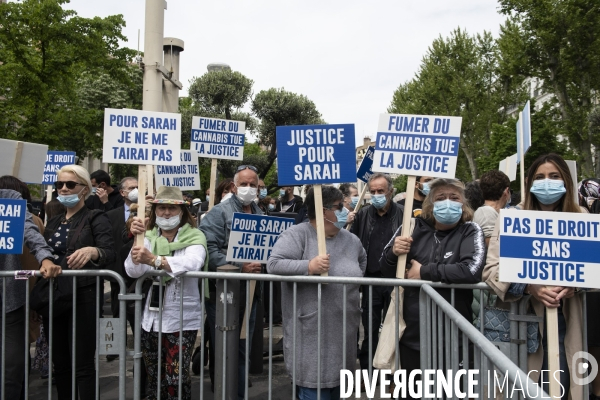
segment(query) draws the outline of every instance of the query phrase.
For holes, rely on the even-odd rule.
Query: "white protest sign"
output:
[[[245,138],[245,121],[235,121],[216,118],[197,117],[195,116],[192,121],[191,142],[190,148],[196,151],[200,157],[221,159],[242,160]]]
[[[181,114],[122,109],[110,109],[105,109],[103,155],[102,162],[107,163],[150,165],[180,165],[180,159],[179,154],[181,146]]]
[[[277,240],[282,232],[294,224],[294,220],[289,218],[274,217],[241,213],[234,213],[230,231],[229,242],[226,260],[232,262],[251,262],[266,263]]]
[[[510,156],[499,162],[499,171],[504,172],[508,177],[511,182],[516,180],[517,168],[517,154],[513,154],[515,155]]]
[[[447,178],[454,178],[458,156],[462,117],[411,115],[381,114],[379,121],[372,171],[416,176],[427,176]]]
[[[25,183],[30,183],[41,184],[43,177],[47,151],[49,146],[45,145],[4,139],[0,139],[0,175],[11,175],[18,178]]]
[[[181,150],[180,153],[181,165],[176,166],[166,165],[159,165],[155,166],[155,172],[156,190],[161,186],[171,186],[178,187],[182,190],[201,190],[198,163],[198,156],[197,152],[189,150]]]
[[[500,252],[499,277],[500,281],[557,286],[600,288],[600,261],[597,256],[600,252],[600,215],[577,213],[529,211],[526,212],[512,209],[501,209],[500,214]]]

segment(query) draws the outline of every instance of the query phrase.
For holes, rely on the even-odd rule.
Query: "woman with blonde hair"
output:
[[[510,308],[506,302],[517,301],[524,295],[531,295],[531,306],[538,317],[545,317],[545,307],[558,309],[559,352],[560,356],[560,381],[565,390],[563,399],[583,399],[583,387],[572,382],[570,376],[572,357],[578,351],[583,350],[582,335],[582,304],[579,296],[575,296],[575,287],[550,287],[542,285],[503,282],[499,281],[499,255],[500,247],[498,221],[489,242],[488,254],[483,274],[483,280],[492,288],[499,298],[497,305],[503,308]],[[528,211],[568,212],[575,213],[586,212],[575,200],[575,188],[567,164],[559,155],[550,153],[537,158],[527,170],[525,198],[521,209]],[[541,344],[536,352],[529,355],[528,364],[531,372],[530,376],[535,382],[540,380],[539,370],[548,369],[546,340],[544,333],[544,324],[540,323],[539,332],[542,337]],[[547,383],[550,378],[546,376],[543,380]]]
[[[58,171],[55,185],[58,195],[58,200],[65,208],[65,212],[55,216],[48,221],[44,234],[47,243],[54,250],[55,264],[60,264],[63,270],[92,270],[103,269],[114,261],[114,244],[110,222],[103,212],[96,210],[89,210],[85,205],[85,201],[93,189],[88,171],[77,165],[66,165]],[[62,313],[55,307],[53,323],[53,343],[50,343],[53,358],[58,400],[72,399],[71,389],[72,385],[71,358],[75,357],[76,392],[78,390],[80,399],[95,398],[95,368],[97,295],[96,290],[96,277],[79,277],[73,290],[76,294],[75,329],[75,354],[72,354],[74,337],[73,332],[73,311],[65,309]],[[50,328],[48,317],[44,316],[43,326]]]
[[[381,270],[384,277],[395,278],[396,274],[398,255],[407,254],[407,268],[405,276],[408,279],[418,279],[449,284],[460,283],[477,283],[481,281],[481,275],[485,260],[485,243],[481,228],[472,222],[473,212],[465,197],[464,185],[459,180],[439,178],[429,183],[430,191],[424,200],[421,215],[412,219],[411,225],[412,231],[410,237],[397,236],[403,227],[398,228],[394,239],[385,247],[381,261]],[[420,369],[420,336],[425,333],[420,332],[419,287],[406,287],[404,291],[403,314],[406,325],[406,329],[400,340],[400,364],[407,372],[407,376],[412,370]],[[473,298],[472,290],[455,290],[454,303],[456,310],[468,320],[472,322],[472,311],[471,306]],[[449,303],[451,300],[451,289],[436,289]]]

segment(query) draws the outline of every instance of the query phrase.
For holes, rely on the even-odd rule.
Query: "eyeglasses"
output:
[[[55,182],[55,186],[58,190],[62,189],[66,184],[67,189],[74,189],[77,185],[86,186],[88,186],[87,185],[72,181],[67,181],[65,182],[61,181],[57,181]]]
[[[240,165],[237,169],[236,173],[237,172],[242,171],[246,169],[249,169],[257,173],[259,173],[258,172],[257,168],[251,165]]]
[[[329,210],[336,209],[341,211],[343,209],[344,205],[341,201],[340,203],[331,205],[329,206],[324,206],[324,208]]]

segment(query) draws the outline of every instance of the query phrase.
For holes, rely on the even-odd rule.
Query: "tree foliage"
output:
[[[507,73],[516,77],[534,77],[542,80],[544,90],[554,95],[553,102],[559,112],[558,124],[562,134],[567,138],[571,148],[576,152],[583,176],[600,176],[600,160],[596,158],[594,167],[593,147],[600,148],[600,138],[594,134],[594,128],[590,121],[590,114],[598,101],[597,94],[600,89],[600,4],[594,0],[536,0],[500,0],[500,9],[509,19],[503,30],[501,38],[505,43],[507,58],[512,61],[506,64]]]
[[[0,137],[16,140],[47,144],[51,149],[76,151],[81,158],[99,147],[98,128],[99,117],[103,110],[91,107],[82,100],[81,84],[96,74],[104,74],[117,83],[133,90],[132,76],[127,73],[128,62],[134,55],[134,51],[119,47],[119,41],[126,39],[120,32],[125,23],[121,15],[90,19],[78,17],[75,12],[62,7],[68,0],[26,0],[21,3],[0,4]]]

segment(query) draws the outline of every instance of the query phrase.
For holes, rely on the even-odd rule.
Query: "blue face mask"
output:
[[[285,195],[285,190],[281,189],[280,190],[280,197],[286,196]]]
[[[208,195],[206,195],[206,201],[209,201],[210,200],[210,196]]]
[[[458,222],[462,215],[462,203],[449,200],[442,200],[434,203],[433,215],[437,222],[441,224],[448,225],[452,225]]]
[[[273,204],[269,204],[269,210],[272,211],[275,209],[275,205]]]
[[[351,197],[351,201],[350,206],[351,204],[352,209],[355,209],[358,203],[359,197]]]
[[[92,195],[95,195],[96,193],[97,187],[92,187],[92,192],[91,190]]]
[[[347,218],[349,213],[347,209],[343,206],[342,210],[335,210],[334,213],[337,219],[337,221],[335,222],[331,221],[327,220],[332,223],[337,227],[335,228],[342,229],[347,223]]]
[[[68,208],[71,208],[77,205],[80,201],[79,194],[72,194],[68,195],[59,195],[57,198],[59,202],[63,205]]]
[[[426,182],[422,184],[423,189],[419,191],[421,191],[426,197],[429,194],[430,190],[429,184],[430,183]]]
[[[371,202],[373,206],[377,209],[379,209],[383,208],[387,204],[387,200],[386,195],[382,194],[376,194],[371,196]]]
[[[549,205],[554,203],[558,201],[563,197],[566,192],[566,188],[564,186],[564,181],[560,180],[548,179],[542,179],[540,180],[535,180],[532,185],[530,192],[535,195],[539,202],[545,205]]]
[[[259,193],[259,199],[262,199],[266,197],[268,193],[267,194],[267,189],[265,188],[266,189],[261,189]]]

